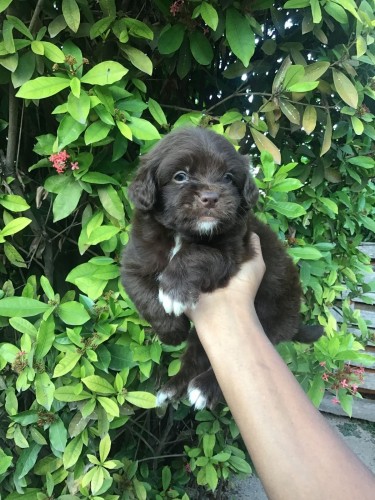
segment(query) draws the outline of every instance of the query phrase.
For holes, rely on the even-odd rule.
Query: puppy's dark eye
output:
[[[177,183],[183,183],[188,181],[189,179],[189,177],[187,173],[183,171],[179,171],[173,176],[173,180]]]
[[[226,182],[233,182],[234,178],[233,174],[229,172],[228,172],[223,176],[223,180]]]

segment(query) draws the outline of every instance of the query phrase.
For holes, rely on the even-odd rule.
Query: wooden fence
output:
[[[351,305],[354,309],[360,309],[362,318],[368,322],[369,328],[372,333],[372,338],[366,347],[366,353],[374,357],[374,363],[365,368],[364,379],[359,388],[362,399],[354,398],[353,411],[352,417],[375,422],[375,293],[368,293],[367,295],[373,299],[372,304],[365,303],[359,299],[354,299]],[[346,415],[339,405],[332,404],[332,395],[326,394],[320,406],[320,410],[338,415]],[[375,243],[363,243],[359,249],[371,257],[372,262],[373,272],[367,278],[369,282],[375,280]],[[338,323],[341,318],[340,313],[333,311]]]

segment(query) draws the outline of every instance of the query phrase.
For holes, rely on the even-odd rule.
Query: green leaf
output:
[[[149,110],[152,116],[159,125],[164,126],[162,125],[167,125],[167,120],[163,110],[158,102],[151,98],[149,98],[148,104]]]
[[[278,213],[284,215],[289,218],[297,218],[306,213],[305,209],[300,205],[296,203],[290,202],[275,202],[271,200],[268,204],[267,207],[274,210]]]
[[[332,141],[332,124],[330,114],[328,111],[327,116],[327,120],[325,129],[324,134],[322,148],[320,154],[320,156],[322,156],[330,150]]]
[[[355,116],[351,116],[351,120],[353,128],[354,131],[356,135],[362,135],[362,134],[364,131],[364,124],[359,118]]]
[[[348,17],[346,11],[339,5],[338,4],[331,1],[332,2],[327,2],[324,6],[325,11],[340,24],[344,25],[348,24]]]
[[[334,85],[337,92],[344,102],[353,108],[357,109],[358,103],[358,93],[352,82],[341,72],[334,68],[332,68]]]
[[[156,407],[156,396],[150,393],[142,391],[129,391],[125,396],[125,400],[130,403],[140,408],[150,409]]]
[[[7,15],[7,20],[10,21],[14,28],[21,33],[31,40],[33,40],[33,37],[30,31],[27,27],[20,19],[16,17],[11,15]],[[1,13],[1,9],[0,7],[0,11]]]
[[[23,84],[18,92],[17,91],[16,97],[27,99],[40,99],[44,98],[49,97],[56,94],[70,85],[70,80],[65,78],[59,77],[40,77],[33,80],[27,82]]]
[[[1,448],[0,451],[0,475],[3,475],[8,469],[11,465],[13,460],[13,457],[9,455],[6,455],[4,451]]]
[[[64,451],[63,455],[63,459],[64,469],[68,469],[73,466],[75,466],[82,452],[83,444],[81,436],[77,436],[71,440],[67,445]]]
[[[108,395],[115,394],[115,389],[108,381],[101,377],[97,375],[91,375],[82,379],[82,381],[88,388],[88,389],[96,393]]]
[[[164,30],[161,35],[158,42],[158,49],[161,55],[171,54],[177,51],[180,47],[184,38],[185,28],[182,24],[178,23]]]
[[[162,483],[163,491],[167,491],[168,490],[171,483],[172,476],[171,471],[169,466],[164,466],[162,470]]]
[[[295,84],[299,82],[303,79],[304,73],[304,67],[301,65],[292,65],[287,68],[282,84],[282,88],[289,89],[290,86]]]
[[[111,16],[107,16],[99,20],[92,25],[89,32],[90,39],[94,39],[99,36],[103,34],[110,27],[114,20],[114,18],[111,14]]]
[[[246,68],[255,50],[255,39],[254,34],[247,19],[236,9],[232,7],[227,9],[226,18],[226,37],[230,47],[233,52],[241,61]]]
[[[45,371],[41,373],[37,373],[35,377],[35,388],[36,400],[38,404],[42,406],[49,411],[50,411],[53,401],[54,397],[55,387],[51,380],[49,376]]]
[[[304,81],[308,81],[310,82],[318,80],[327,70],[329,68],[330,64],[329,62],[322,61],[318,61],[320,62],[313,63],[304,67]]]
[[[65,218],[69,216],[76,208],[79,202],[82,192],[82,187],[76,182],[73,180],[66,184],[56,197],[53,204],[53,213],[54,217],[53,221],[56,222]]]
[[[201,3],[200,9],[200,13],[205,23],[214,31],[216,31],[218,25],[219,19],[218,14],[216,10],[212,5],[205,1]]]
[[[289,248],[288,251],[289,255],[291,255],[294,259],[313,260],[318,260],[322,258],[322,255],[320,251],[313,247],[309,246],[305,246],[301,247],[297,247]]]
[[[307,92],[312,90],[316,88],[319,84],[319,82],[302,82],[300,83],[296,83],[292,85],[289,86],[287,90],[290,92]]]
[[[133,139],[133,135],[131,130],[129,126],[125,123],[118,120],[117,119],[116,124],[118,128],[121,133],[126,139],[131,140]]]
[[[237,456],[233,455],[232,455],[229,460],[230,465],[235,468],[235,470],[246,474],[250,474],[251,472],[251,468],[249,464],[243,459]]]
[[[296,107],[292,104],[284,99],[280,99],[279,104],[280,104],[280,108],[282,112],[288,119],[291,123],[298,125],[300,125],[300,115]]]
[[[42,446],[36,443],[31,443],[29,448],[23,449],[17,459],[16,468],[14,474],[15,478],[19,480],[26,476],[30,470],[34,467],[40,450]]]
[[[320,23],[322,19],[322,15],[320,5],[319,0],[310,0],[311,10],[314,24],[318,24]]]
[[[65,302],[59,305],[57,309],[57,313],[61,320],[65,322],[68,325],[81,325],[85,323],[91,319],[85,308],[81,303],[72,301],[70,302]]]
[[[347,162],[352,164],[366,169],[370,169],[375,167],[375,160],[369,156],[357,156],[355,157],[349,158],[348,157]]]
[[[67,27],[67,24],[65,19],[63,15],[58,15],[49,23],[48,27],[48,31],[49,33],[51,38],[53,38],[56,36],[63,30]]]
[[[25,297],[6,297],[0,300],[0,316],[9,317],[30,317],[38,315],[43,313],[52,307],[51,306],[34,299]]]
[[[61,150],[68,145],[69,145],[77,139],[78,139],[82,132],[86,127],[85,123],[80,123],[71,116],[67,114],[62,119],[60,123],[57,131],[58,143],[58,149]]]
[[[213,491],[217,488],[218,482],[218,474],[214,466],[210,463],[208,463],[205,468],[205,474],[207,482],[212,491]]]
[[[5,11],[10,4],[11,4],[13,0],[0,0],[0,13]]]
[[[144,119],[132,116],[129,126],[131,130],[133,135],[138,139],[143,140],[153,140],[160,139],[160,135],[156,128],[148,121]]]
[[[50,350],[52,346],[55,339],[55,324],[52,316],[49,316],[48,319],[42,321],[39,328],[36,341],[36,346],[34,355],[37,360],[43,359]]]
[[[204,65],[209,65],[213,58],[213,50],[211,45],[207,38],[200,31],[194,31],[189,34],[190,46],[191,52],[194,58],[199,64]]]
[[[135,37],[144,38],[149,40],[153,40],[154,36],[152,29],[151,29],[143,22],[137,19],[130,18],[126,17],[124,20],[130,35]]]
[[[12,265],[21,268],[27,268],[27,265],[24,260],[20,253],[18,252],[14,246],[7,241],[5,241],[4,244],[4,253],[7,258]]]
[[[98,192],[99,198],[103,207],[111,216],[120,221],[124,221],[125,214],[122,202],[117,192],[110,184],[102,188],[98,188]]]
[[[3,237],[12,235],[20,231],[30,224],[31,220],[27,218],[23,217],[19,217],[17,218],[12,220],[7,224],[5,226],[0,232],[0,236]]]
[[[99,444],[99,453],[100,461],[103,463],[107,458],[109,454],[111,447],[111,440],[109,435],[107,432],[101,440]]]
[[[179,371],[181,367],[181,360],[179,359],[176,359],[172,360],[168,367],[168,376],[171,377],[177,374]]]
[[[120,80],[128,71],[124,66],[117,62],[111,61],[106,61],[96,65],[84,75],[81,79],[81,83],[85,83],[95,85],[109,85],[114,83]]]
[[[86,238],[85,243],[89,245],[95,245],[104,241],[107,241],[119,232],[120,228],[108,225],[103,225],[92,230],[89,236]]]
[[[67,441],[67,431],[62,420],[59,418],[50,425],[49,430],[49,434],[50,442],[54,450],[63,453],[65,449]]]
[[[309,135],[315,130],[317,119],[317,115],[316,108],[311,105],[307,105],[305,109],[302,120],[302,124],[303,128],[308,135]]]
[[[10,318],[9,322],[13,328],[22,333],[29,335],[31,339],[35,340],[37,335],[37,330],[33,324],[27,320],[23,318],[17,317],[12,317],[14,318]]]
[[[324,197],[318,197],[318,200],[330,210],[336,214],[338,214],[338,207],[336,203],[332,200],[330,198]]]
[[[69,28],[75,33],[77,32],[80,25],[80,11],[76,0],[62,0],[62,12],[65,20]]]
[[[250,132],[253,138],[256,145],[260,152],[265,151],[269,152],[272,156],[276,164],[281,164],[281,157],[280,150],[265,136],[262,133],[251,127]]]
[[[83,181],[92,184],[110,184],[119,185],[118,181],[109,175],[98,172],[88,172],[88,173],[82,176],[81,179]]]
[[[68,96],[67,107],[68,112],[72,117],[75,120],[79,123],[85,125],[90,109],[90,98],[86,92],[82,91],[79,93],[79,97],[76,97],[72,91]]]
[[[30,51],[20,55],[17,67],[15,71],[11,75],[11,77],[14,88],[17,88],[21,86],[26,82],[30,80],[34,73],[36,60],[35,55]]]
[[[39,43],[42,43],[44,51],[44,56],[53,62],[58,63],[64,63],[65,59],[65,55],[60,48],[49,42],[43,41]]]
[[[126,46],[121,47],[122,51],[126,54],[132,64],[137,68],[148,75],[152,75],[153,69],[153,65],[151,60],[145,53],[138,49],[134,47],[128,45],[124,45]]]
[[[30,208],[30,207],[26,201],[21,196],[17,195],[9,194],[11,195],[4,195],[0,196],[0,205],[1,205],[8,210],[15,212],[19,212],[24,211]]]
[[[89,126],[86,130],[84,136],[85,144],[87,145],[96,143],[106,138],[108,135],[112,127],[100,121],[96,121]]]
[[[77,387],[82,384],[63,386],[56,389],[54,396],[57,401],[66,402],[74,402],[92,398],[92,394],[82,390],[79,392],[77,392]]]
[[[293,178],[289,178],[274,183],[271,187],[272,191],[279,192],[289,192],[298,189],[304,185],[297,179]]]
[[[72,371],[81,357],[81,354],[78,352],[74,352],[70,351],[65,353],[63,357],[55,367],[53,374],[53,378],[60,377]],[[56,390],[55,392],[55,399],[56,397]]]
[[[107,414],[112,416],[115,417],[119,417],[119,407],[116,402],[109,398],[102,396],[98,396],[97,399],[100,404],[106,412]]]

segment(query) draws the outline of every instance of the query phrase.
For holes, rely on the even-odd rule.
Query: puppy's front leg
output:
[[[188,244],[185,249],[183,246],[172,258],[168,265],[159,277],[159,300],[167,313],[178,316],[184,313],[188,309],[193,308],[202,292],[209,292],[219,287],[224,286],[236,270],[236,265],[233,259],[219,250],[214,248],[196,244]]]
[[[129,296],[144,319],[150,323],[153,329],[157,334],[162,342],[173,345],[177,345],[186,340],[190,329],[190,323],[187,317],[183,315],[178,317],[167,314],[158,299],[158,283],[155,277],[151,275],[145,276],[140,276],[139,272],[132,272],[127,269],[123,269],[122,277]]]

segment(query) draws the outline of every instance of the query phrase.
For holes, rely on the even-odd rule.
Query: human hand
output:
[[[253,303],[258,289],[264,275],[266,269],[261,250],[260,241],[258,234],[252,233],[250,239],[251,244],[255,254],[253,258],[242,264],[240,269],[236,275],[232,277],[227,286],[218,289],[211,293],[201,294],[198,302],[194,308],[185,312],[194,323],[199,319],[215,312],[223,307],[227,307],[234,304],[246,307]]]

